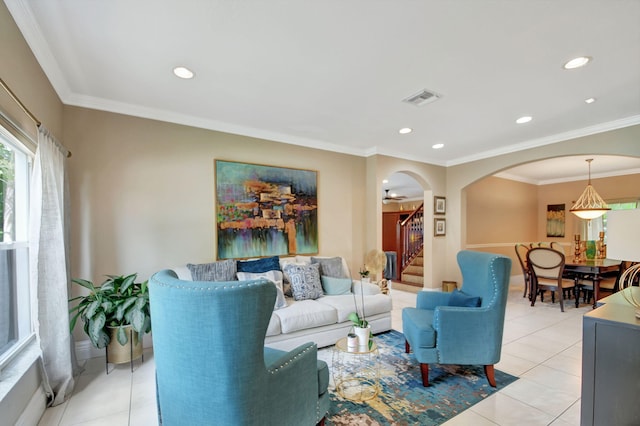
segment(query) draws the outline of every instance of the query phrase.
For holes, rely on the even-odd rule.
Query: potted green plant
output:
[[[348,318],[353,324],[353,331],[358,338],[358,346],[362,347],[367,345],[370,350],[373,342],[371,339],[372,335],[371,332],[371,328],[365,316],[364,303],[364,298],[363,285],[360,283],[360,291],[362,311],[361,314],[358,309],[358,305],[356,299],[356,291],[353,292],[354,302],[356,311],[349,314]]]
[[[361,277],[361,281],[364,282],[368,282],[369,280],[370,271],[368,269],[366,265],[364,265],[359,271],[359,273]]]
[[[108,275],[106,280],[98,287],[93,282],[82,279],[72,279],[73,282],[89,290],[89,294],[71,298],[69,302],[80,301],[68,311],[72,316],[70,320],[70,328],[72,332],[79,317],[84,321],[84,330],[95,348],[104,348],[110,345],[114,337],[121,346],[127,345],[129,341],[129,331],[130,327],[136,334],[134,338],[140,344],[142,335],[151,331],[150,307],[149,302],[148,282],[136,283],[137,273],[125,276]]]

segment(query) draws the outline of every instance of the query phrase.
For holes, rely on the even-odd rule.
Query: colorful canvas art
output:
[[[215,164],[217,247],[217,259],[261,257],[279,255],[318,254],[317,199],[317,172],[313,171],[217,160]]]

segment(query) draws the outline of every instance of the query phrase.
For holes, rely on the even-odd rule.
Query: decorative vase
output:
[[[139,333],[133,330],[131,325],[124,326],[125,332],[128,338],[128,342],[124,346],[119,343],[117,339],[117,335],[118,327],[108,327],[111,339],[107,349],[108,362],[115,364],[128,363],[142,356],[143,352],[142,339],[140,339]]]
[[[596,255],[596,244],[594,240],[588,240],[586,243],[586,258],[590,260],[591,260],[595,259]]]
[[[354,327],[354,331],[358,339],[358,347],[360,351],[366,351],[368,348],[369,338],[370,340],[371,328],[369,324],[366,328],[358,327]]]

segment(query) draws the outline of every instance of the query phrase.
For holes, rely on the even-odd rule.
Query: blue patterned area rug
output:
[[[412,354],[406,354],[404,350],[404,337],[402,333],[392,330],[375,336],[380,355],[380,393],[371,400],[361,403],[348,401],[336,393],[333,387],[333,376],[330,385],[331,406],[326,425],[440,425],[517,379],[518,378],[495,369],[497,388],[492,388],[488,383],[482,366],[465,366],[432,364],[429,371],[430,387],[424,388],[422,384],[419,365]],[[319,358],[328,362],[331,368],[333,348],[319,350]]]

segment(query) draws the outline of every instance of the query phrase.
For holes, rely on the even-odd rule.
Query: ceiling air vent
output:
[[[442,96],[438,94],[425,89],[405,99],[402,101],[417,106],[422,106],[428,103],[435,101]]]

